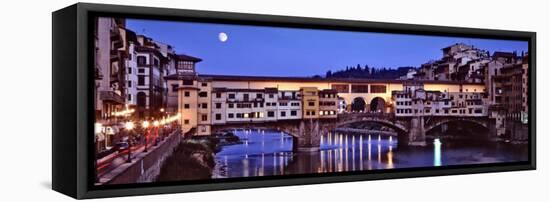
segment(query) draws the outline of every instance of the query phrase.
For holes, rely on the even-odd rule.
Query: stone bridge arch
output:
[[[425,132],[427,133],[436,128],[444,124],[450,123],[453,122],[466,122],[474,124],[482,127],[486,129],[490,130],[489,125],[489,124],[486,118],[482,118],[462,117],[447,117],[443,118],[438,118],[434,120],[429,121],[429,123],[425,125]]]
[[[320,141],[322,133],[327,132],[331,128],[329,125],[321,123],[319,120],[307,119],[300,120],[291,120],[272,122],[257,122],[237,123],[218,125],[212,125],[212,133],[218,133],[224,131],[236,129],[268,129],[281,131],[291,136],[293,141],[293,151],[318,151],[320,148]]]
[[[353,120],[349,120],[340,122],[335,126],[336,128],[355,123],[359,123],[366,122],[376,123],[393,129],[399,134],[406,134],[408,133],[408,129],[405,125],[401,123],[388,120],[379,118],[374,118],[365,117]]]

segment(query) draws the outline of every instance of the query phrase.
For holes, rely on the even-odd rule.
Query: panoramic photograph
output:
[[[529,161],[529,78],[528,41],[522,41],[404,34],[262,26],[99,17],[94,20],[94,104],[95,114],[94,137],[94,167],[95,185],[133,184],[177,181],[181,183],[229,178],[260,178],[266,176],[297,176],[306,174],[363,173],[384,170],[523,162]]]

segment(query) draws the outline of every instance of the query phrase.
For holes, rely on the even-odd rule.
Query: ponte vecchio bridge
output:
[[[319,149],[321,135],[339,128],[346,128],[356,123],[375,123],[394,130],[400,144],[419,145],[426,145],[426,133],[446,123],[458,121],[471,123],[489,129],[492,123],[488,116],[488,108],[485,102],[485,85],[480,83],[464,83],[448,81],[420,81],[352,79],[340,79],[285,77],[234,76],[222,75],[190,75],[174,77],[168,80],[168,86],[177,86],[177,90],[169,90],[177,100],[171,104],[177,106],[177,110],[181,115],[181,122],[184,132],[196,129],[196,135],[207,135],[238,128],[259,128],[276,129],[290,134],[294,140],[294,149],[302,151],[313,151]]]

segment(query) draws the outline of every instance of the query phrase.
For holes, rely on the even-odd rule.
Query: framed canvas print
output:
[[[535,32],[495,30],[295,17],[78,3],[53,13],[53,189],[76,198],[87,198],[291,185],[475,173],[527,170],[535,169],[535,44]]]

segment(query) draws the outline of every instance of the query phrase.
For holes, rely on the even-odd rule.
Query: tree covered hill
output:
[[[330,70],[325,73],[325,78],[355,78],[378,79],[397,79],[401,76],[406,75],[410,69],[417,69],[414,67],[399,67],[395,69],[391,68],[385,68],[387,67],[380,68],[370,67],[366,64],[363,68],[359,64],[355,67],[346,66],[345,69],[334,71],[334,72]],[[318,74],[316,77],[320,77]]]

